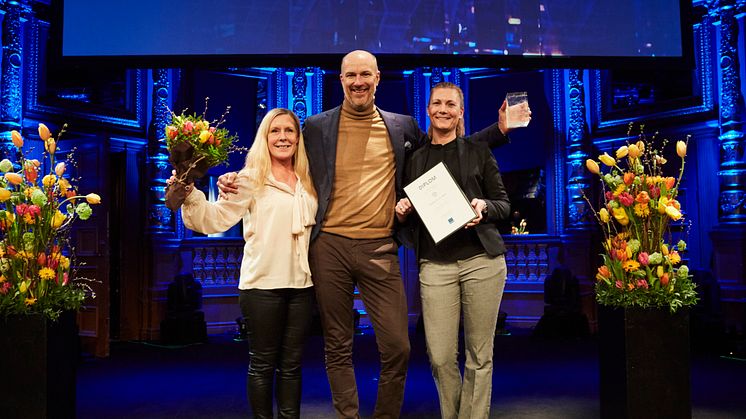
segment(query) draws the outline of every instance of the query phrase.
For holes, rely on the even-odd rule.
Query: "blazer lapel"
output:
[[[396,172],[396,185],[398,191],[403,187],[403,171],[405,160],[405,149],[404,144],[405,140],[399,120],[393,115],[387,112],[377,108],[386,126],[392,146],[394,152]]]
[[[327,118],[323,122],[322,130],[324,151],[326,156],[325,160],[330,179],[334,179],[337,147],[341,106],[339,106],[329,113]]]

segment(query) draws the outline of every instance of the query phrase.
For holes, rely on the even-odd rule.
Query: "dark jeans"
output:
[[[322,232],[310,246],[309,257],[324,334],[326,368],[337,416],[343,418],[359,418],[359,404],[352,359],[354,327],[353,307],[355,286],[357,286],[374,328],[378,349],[380,353],[381,369],[374,418],[399,418],[401,409],[410,349],[406,300],[398,260],[398,248],[393,239],[351,239]]]
[[[314,288],[294,289],[289,288],[268,290],[256,289],[240,290],[239,302],[248,330],[250,361],[248,373],[247,390],[249,400],[256,418],[273,419],[273,387],[276,398],[279,418],[300,418],[301,382],[301,362],[303,347],[311,326]]]

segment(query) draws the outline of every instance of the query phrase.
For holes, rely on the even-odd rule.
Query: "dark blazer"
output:
[[[316,222],[311,235],[312,240],[318,235],[329,206],[334,182],[339,123],[341,109],[341,105],[335,108],[307,118],[304,125],[303,132],[306,150],[308,155],[311,173],[318,198],[318,208],[316,216]],[[387,129],[394,153],[396,170],[395,171],[397,199],[404,196],[403,191],[404,182],[403,178],[407,155],[429,141],[426,135],[419,127],[415,119],[410,116],[383,111],[378,108]],[[493,147],[504,144],[509,141],[507,137],[503,135],[495,123],[489,127],[471,136],[471,141],[483,141]]]
[[[475,198],[483,199],[487,205],[487,215],[483,214],[483,218],[479,224],[474,227],[479,239],[487,254],[493,256],[504,254],[507,250],[494,222],[509,218],[510,210],[510,203],[500,175],[498,166],[494,157],[486,144],[472,141],[468,141],[464,138],[457,138],[457,151],[460,164],[460,171],[452,174],[469,201]],[[408,163],[405,179],[407,184],[423,174],[426,170],[427,149],[423,147],[413,153]],[[414,245],[416,255],[419,260],[419,247],[420,229],[425,228],[415,211],[409,216],[404,230],[409,232],[402,234],[406,241]]]

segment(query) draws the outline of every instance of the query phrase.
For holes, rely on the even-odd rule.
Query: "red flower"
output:
[[[634,199],[631,194],[627,193],[628,192],[624,192],[620,194],[618,198],[620,203],[627,207],[631,206],[634,202]]]

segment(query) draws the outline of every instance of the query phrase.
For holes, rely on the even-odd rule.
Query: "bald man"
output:
[[[394,238],[397,226],[394,212],[396,200],[404,196],[402,183],[405,162],[409,154],[429,140],[412,117],[384,111],[375,106],[375,93],[381,78],[375,57],[367,51],[358,50],[349,53],[342,60],[340,79],[344,93],[343,104],[333,109],[307,118],[303,131],[311,171],[319,202],[315,225],[312,232],[309,259],[325,340],[326,368],[336,414],[341,418],[359,418],[359,403],[352,359],[354,328],[354,290],[356,285],[374,329],[381,362],[381,368],[374,418],[399,418],[401,408],[410,349],[408,334],[408,315],[405,294],[399,268],[398,245]],[[497,123],[470,137],[472,141],[485,141],[492,147],[507,143],[504,102]],[[221,177],[219,184],[222,196],[231,191],[230,177]]]

